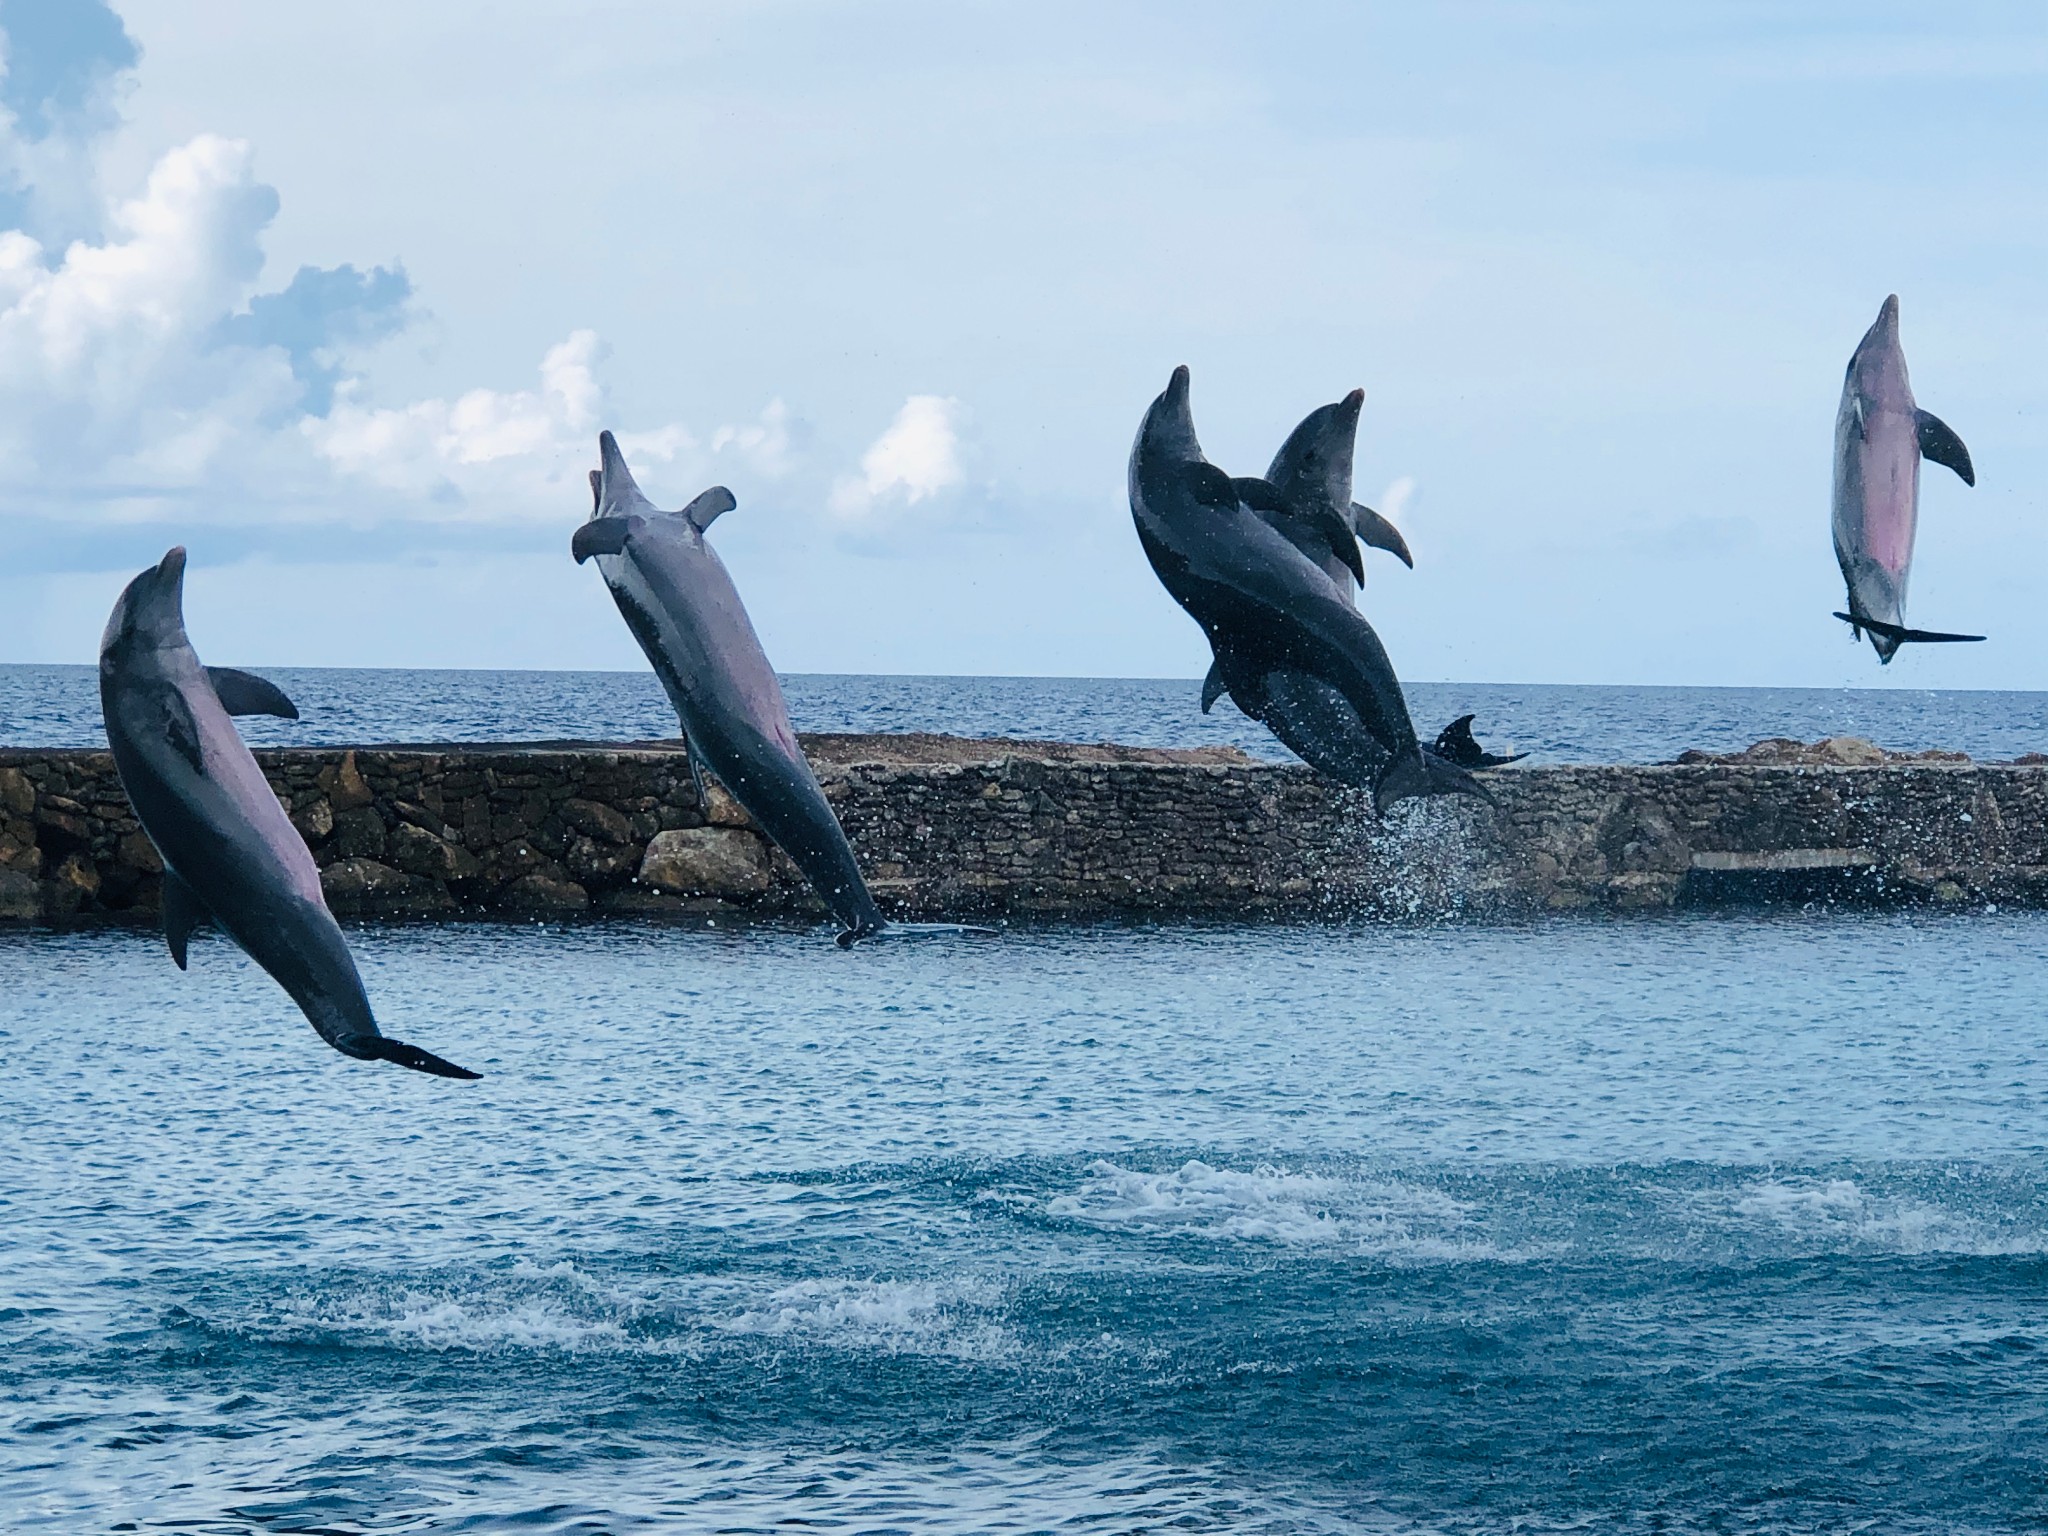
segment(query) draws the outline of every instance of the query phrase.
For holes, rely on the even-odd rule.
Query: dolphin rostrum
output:
[[[1253,714],[1263,709],[1272,678],[1300,678],[1326,686],[1383,756],[1372,781],[1376,809],[1383,810],[1404,797],[1485,791],[1468,773],[1425,752],[1418,741],[1396,676],[1376,634],[1332,575],[1245,497],[1270,503],[1281,498],[1272,483],[1235,481],[1203,457],[1189,409],[1189,373],[1183,365],[1147,410],[1130,455],[1128,486],[1133,519],[1148,559],[1168,592],[1205,631],[1217,659],[1214,679]]]
[[[1847,587],[1849,612],[1833,615],[1849,623],[1859,639],[1866,630],[1882,664],[1906,642],[1971,642],[1985,637],[1908,629],[1903,615],[1917,522],[1920,462],[1923,457],[1950,468],[1970,487],[1976,482],[1969,452],[1957,434],[1936,416],[1916,407],[1899,336],[1897,295],[1890,295],[1848,364],[1835,430],[1832,523],[1835,552]]]
[[[715,518],[737,505],[729,490],[713,486],[675,513],[657,510],[641,493],[611,432],[600,434],[601,469],[591,476],[596,503],[591,517],[575,532],[571,551],[579,564],[594,557],[625,621],[651,662],[679,718],[693,760],[707,765],[762,831],[794,861],[842,927],[838,942],[845,946],[889,928],[868,889],[846,837],[798,743],[780,686],[725,566],[703,535]]]
[[[115,606],[100,644],[100,686],[105,726],[118,773],[138,819],[165,864],[162,899],[165,935],[174,963],[185,969],[189,935],[209,916],[288,992],[320,1035],[338,1051],[357,1060],[384,1060],[443,1077],[473,1079],[480,1075],[380,1032],[349,949],[324,900],[316,863],[231,721],[233,715],[268,714],[297,719],[297,710],[279,688],[244,671],[202,667],[187,637],[181,611],[186,552],[179,546],[128,584]]]

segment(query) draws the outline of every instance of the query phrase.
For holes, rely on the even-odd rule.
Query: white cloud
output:
[[[765,408],[757,422],[739,427],[725,426],[718,429],[710,440],[713,454],[736,451],[750,466],[763,475],[778,477],[788,473],[793,466],[789,414],[783,401],[778,397]]]
[[[604,351],[595,333],[581,329],[545,353],[538,390],[503,392],[478,387],[452,400],[427,398],[396,408],[374,408],[357,403],[359,383],[344,384],[328,417],[304,417],[299,428],[321,458],[342,472],[362,477],[389,490],[416,495],[472,494],[482,490],[541,492],[553,489],[571,470],[568,458],[589,459],[603,398],[594,370]]]
[[[12,479],[46,471],[69,480],[196,475],[236,436],[218,417],[224,409],[249,421],[289,404],[295,390],[282,356],[230,355],[211,345],[207,332],[245,296],[262,265],[260,234],[276,210],[275,194],[254,179],[247,145],[205,134],[159,159],[141,195],[111,209],[104,243],[74,242],[53,266],[41,244],[17,229],[0,235],[0,468]]]
[[[890,425],[862,456],[860,475],[843,477],[834,484],[829,503],[831,511],[842,518],[858,519],[893,501],[909,506],[960,484],[964,477],[959,456],[958,424],[963,413],[959,400],[932,395],[909,396]]]

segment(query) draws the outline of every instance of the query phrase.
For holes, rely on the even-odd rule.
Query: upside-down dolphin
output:
[[[1390,552],[1412,569],[1414,560],[1400,531],[1372,509],[1352,500],[1354,447],[1365,392],[1356,389],[1340,401],[1315,408],[1294,428],[1274,457],[1264,479],[1243,478],[1234,481],[1244,502],[1323,570],[1348,602],[1365,578],[1359,543]],[[1388,762],[1388,755],[1338,690],[1311,674],[1285,668],[1239,678],[1237,688],[1227,689],[1219,665],[1213,665],[1204,682],[1200,705],[1206,714],[1226,690],[1242,712],[1266,725],[1282,743],[1316,769],[1347,784],[1370,788]],[[1463,761],[1443,752],[1440,745],[1426,750],[1466,768],[1498,764]]]
[[[887,923],[865,884],[852,850],[796,738],[778,680],[725,566],[703,535],[714,520],[737,503],[722,485],[703,492],[678,512],[659,511],[641,493],[611,432],[600,434],[601,470],[591,472],[595,509],[571,540],[577,563],[594,558],[627,624],[652,664],[678,716],[692,760],[707,765],[760,829],[790,856],[839,923],[842,947],[877,934],[978,931],[957,925]]]
[[[181,618],[186,551],[180,546],[129,583],[114,607],[100,646],[100,686],[105,726],[119,776],[143,829],[163,860],[163,928],[173,960],[185,969],[189,935],[208,915],[288,992],[320,1035],[342,1054],[361,1060],[384,1060],[443,1077],[474,1079],[480,1075],[380,1032],[345,939],[325,903],[315,861],[231,721],[233,715],[268,714],[297,719],[297,709],[277,687],[246,672],[200,665]]]
[[[1866,630],[1881,662],[1887,664],[1904,642],[1979,642],[1983,637],[1906,628],[1903,614],[1917,525],[1920,461],[1923,457],[1952,469],[1966,485],[1975,486],[1970,453],[1956,433],[1936,416],[1916,406],[1899,337],[1898,296],[1890,294],[1848,364],[1835,430],[1832,523],[1835,551],[1847,587],[1849,612],[1833,615],[1849,623],[1859,639]]]
[[[1246,499],[1269,503],[1282,500],[1272,483],[1236,481],[1205,459],[1189,409],[1189,372],[1183,365],[1147,410],[1130,455],[1128,486],[1132,516],[1148,559],[1168,592],[1205,631],[1217,659],[1213,680],[1259,718],[1271,703],[1273,678],[1289,686],[1297,678],[1326,686],[1383,756],[1370,780],[1378,810],[1413,795],[1487,792],[1465,771],[1426,754],[1418,741],[1394,671],[1375,632],[1328,571]]]
[[[1484,749],[1476,739],[1472,730],[1473,714],[1468,713],[1457,718],[1441,731],[1431,749],[1440,758],[1466,768],[1487,768],[1503,766],[1523,759],[1527,753],[1495,754]]]

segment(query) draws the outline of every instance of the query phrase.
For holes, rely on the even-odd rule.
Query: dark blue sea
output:
[[[1765,737],[1863,736],[1894,750],[1950,749],[1993,761],[2048,749],[2048,693],[1885,689],[1668,688],[1420,683],[1406,689],[1418,730],[1426,741],[1458,714],[1476,713],[1475,730],[1488,746],[1528,752],[1534,762],[1656,762],[1688,749],[1735,751]],[[239,722],[250,741],[276,745],[474,741],[639,740],[673,737],[676,720],[652,673],[261,669],[290,692],[302,712],[299,723],[252,718]],[[806,675],[783,679],[797,729],[822,732],[940,732],[962,735],[1174,747],[1233,745],[1261,758],[1288,756],[1267,732],[1223,700],[1208,717],[1200,713],[1198,680]],[[90,666],[0,666],[0,746],[102,746],[96,675]]]
[[[1048,926],[838,951],[823,928],[644,924],[353,926],[349,936],[388,1028],[488,1074],[471,1086],[346,1061],[321,1044],[264,974],[210,933],[182,975],[145,931],[0,931],[0,1531],[64,1533],[1183,1532],[1312,1533],[2023,1532],[2048,1522],[2048,914],[1809,910],[1500,922]],[[2001,757],[2044,744],[2035,696],[1416,688],[1430,716],[1469,709],[1551,758],[1633,757],[1841,730]],[[673,727],[639,679],[296,673],[306,740],[660,736]],[[1193,685],[799,679],[792,691],[803,724],[1172,742],[1256,739],[1194,711]],[[4,673],[10,739],[93,740],[89,672]]]

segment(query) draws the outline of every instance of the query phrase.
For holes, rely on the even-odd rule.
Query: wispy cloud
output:
[[[891,423],[862,456],[859,474],[839,478],[831,493],[830,509],[845,519],[862,519],[891,506],[911,506],[957,486],[965,479],[960,460],[959,426],[963,413],[959,400],[933,395],[913,395],[907,399]]]

